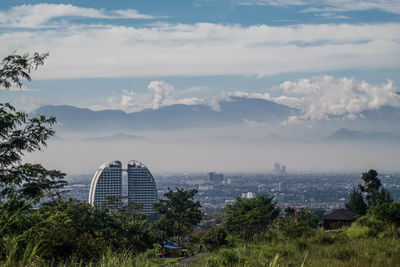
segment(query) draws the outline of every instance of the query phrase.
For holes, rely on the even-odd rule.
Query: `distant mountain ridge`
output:
[[[244,123],[242,122],[280,123],[287,120],[289,116],[301,115],[301,111],[287,106],[270,101],[262,99],[239,97],[232,97],[231,99],[218,102],[221,110],[217,111],[204,104],[191,105],[177,104],[161,107],[157,109],[145,109],[137,112],[127,113],[121,110],[108,110],[94,111],[87,108],[80,108],[72,106],[62,105],[57,106],[53,105],[43,106],[32,113],[37,114],[52,115],[56,117],[58,122],[57,129],[72,131],[101,131],[118,132],[142,130],[167,130],[191,128],[218,127]],[[400,124],[400,108],[388,107],[384,106],[377,110],[371,110],[363,111],[357,119],[351,121],[351,125],[355,127],[360,126],[367,126],[373,123],[378,129],[382,126],[389,125],[396,127]],[[343,131],[332,137],[328,137],[327,140],[356,138],[360,139],[382,139],[385,134],[388,139],[397,140],[398,136],[393,136],[389,133],[370,133],[367,137],[366,133],[347,132]],[[346,124],[342,127],[348,127]]]
[[[123,141],[138,140],[142,140],[146,139],[145,137],[127,134],[122,133],[118,133],[118,134],[108,136],[92,137],[86,138],[82,140],[84,141],[95,142],[99,142],[118,141]]]
[[[332,142],[349,141],[399,141],[400,143],[400,135],[398,135],[388,132],[371,132],[355,131],[349,130],[345,128],[342,128],[331,135],[325,138],[324,141]]]
[[[262,99],[253,99],[236,97],[228,101],[223,101],[219,102],[222,111],[217,111],[206,105],[201,104],[197,105],[188,105],[178,104],[162,107],[158,109],[147,109],[137,112],[129,113],[119,110],[108,110],[94,111],[87,108],[80,108],[64,105],[56,106],[52,105],[46,106],[42,106],[33,113],[49,115],[55,116],[59,123],[58,127],[68,130],[79,131],[85,131],[111,129],[126,130],[178,129],[200,127],[215,127],[228,125],[236,123],[243,123],[244,120],[250,120],[268,122],[275,122],[287,120],[288,116],[298,114],[298,110],[286,106]]]

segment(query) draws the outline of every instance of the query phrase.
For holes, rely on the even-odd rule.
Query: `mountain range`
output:
[[[232,97],[231,99],[218,102],[221,110],[217,111],[205,104],[191,105],[176,104],[168,106],[164,106],[157,109],[146,109],[136,112],[129,113],[119,110],[107,110],[95,111],[85,108],[63,105],[53,105],[43,106],[32,113],[56,116],[58,122],[57,130],[64,130],[76,132],[108,132],[113,134],[141,130],[165,130],[229,126],[246,122],[265,123],[274,123],[278,124],[286,120],[290,116],[301,114],[300,110],[266,100],[241,97]],[[388,132],[378,131],[389,125],[393,126],[390,131],[398,132],[400,123],[400,108],[388,107],[381,107],[380,109],[362,112],[356,120],[336,120],[335,125],[339,128],[344,128],[324,139],[324,141],[365,140],[398,140],[399,136]],[[109,136],[102,139],[137,139],[141,136],[125,136],[120,134],[119,136]],[[344,129],[349,127],[356,129],[367,128],[362,126],[368,126],[370,133]]]
[[[39,107],[33,114],[43,114],[49,116],[55,116],[59,123],[58,127],[66,130],[79,131],[87,131],[113,129],[119,130],[130,130],[177,129],[199,127],[215,127],[241,123],[245,120],[254,121],[280,122],[288,118],[288,116],[298,114],[298,110],[266,100],[235,97],[228,101],[219,101],[220,111],[216,111],[209,106],[204,104],[190,105],[177,104],[168,106],[161,107],[157,109],[147,109],[137,112],[129,113],[119,110],[108,110],[94,111],[87,108],[81,108],[63,105],[57,106],[51,105]]]
[[[368,132],[348,130],[349,129],[342,128],[331,135],[324,139],[324,141],[331,142],[341,142],[364,141],[386,141],[384,142],[393,141],[400,141],[400,135],[398,135],[388,132]]]

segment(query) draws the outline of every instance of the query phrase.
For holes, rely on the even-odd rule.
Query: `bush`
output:
[[[239,257],[235,251],[233,250],[225,250],[221,252],[222,263],[224,266],[229,265],[237,264],[239,261]]]
[[[217,227],[213,227],[211,228],[203,235],[202,240],[205,245],[212,250],[228,244],[227,240],[226,239],[227,235],[223,227],[219,226]]]
[[[276,221],[276,225],[277,225],[279,230],[282,231],[283,235],[288,238],[293,239],[299,238],[302,237],[310,237],[314,235],[315,234],[315,230],[314,230],[307,225],[307,223],[303,222],[296,222],[290,218],[281,218]]]
[[[328,233],[322,230],[318,230],[320,231],[316,231],[316,233],[312,240],[316,243],[322,245],[331,245],[335,243],[343,243],[349,240],[347,238],[347,236],[339,232],[340,233]]]
[[[267,230],[269,231],[265,232],[264,236],[264,240],[267,241],[277,241],[281,238],[281,234],[277,231],[273,230]]]
[[[360,218],[355,222],[348,228],[346,230],[346,234],[350,237],[354,238],[367,237],[375,237],[379,235],[383,230],[384,232],[385,227],[384,223],[380,220],[376,219],[375,217],[370,215],[367,215]]]

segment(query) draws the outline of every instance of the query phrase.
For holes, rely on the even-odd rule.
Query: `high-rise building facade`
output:
[[[155,180],[146,166],[142,163],[133,160],[128,163],[128,169],[123,169],[120,161],[106,162],[101,165],[93,177],[91,184],[89,195],[89,203],[99,208],[107,204],[110,211],[112,212],[121,207],[123,202],[119,201],[112,202],[113,197],[118,198],[122,198],[122,172],[127,170],[128,176],[128,203],[135,203],[143,205],[143,208],[139,211],[147,215],[155,214],[152,207],[157,200],[157,193]]]
[[[148,169],[143,163],[136,161],[130,161],[128,164],[128,170],[127,168],[128,176],[128,202],[135,203],[143,205],[141,212],[147,215],[150,215],[154,213],[152,206],[157,200],[157,195],[156,184],[154,179],[152,175]]]
[[[122,165],[120,161],[104,162],[98,169],[94,175],[91,184],[89,194],[89,203],[93,205],[98,208],[108,201],[112,201],[111,198],[116,196],[117,198],[122,196]],[[120,204],[116,203],[117,207],[110,207],[111,211],[115,208],[119,208]]]

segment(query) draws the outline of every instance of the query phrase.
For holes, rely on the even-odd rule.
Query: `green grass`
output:
[[[199,267],[208,266],[267,266],[271,267],[284,266],[325,266],[329,267],[342,266],[360,267],[369,266],[400,266],[400,239],[379,237],[369,237],[365,236],[357,237],[348,234],[347,230],[327,233],[323,231],[316,231],[311,237],[305,238],[290,239],[275,231],[266,235],[258,240],[250,243],[236,242],[235,246],[230,248],[223,248],[198,258],[187,266]],[[150,266],[173,266],[179,258],[158,258],[156,248],[142,253],[136,254],[132,251],[115,251],[107,248],[96,262],[85,263],[73,257],[58,263],[54,263],[41,259],[40,254],[43,249],[39,244],[28,244],[25,251],[18,251],[17,246],[18,238],[6,237],[1,241],[6,255],[0,266],[61,266],[70,266],[74,267],[93,266],[107,267],[116,266]]]
[[[380,238],[369,238],[349,239],[343,232],[333,233],[326,233],[321,231],[311,238],[305,239],[290,240],[281,238],[269,241],[260,241],[247,244],[241,244],[236,247],[221,249],[210,254],[210,255],[190,264],[189,266],[317,266],[352,266],[350,267],[363,266],[400,266],[400,243],[399,239]]]

